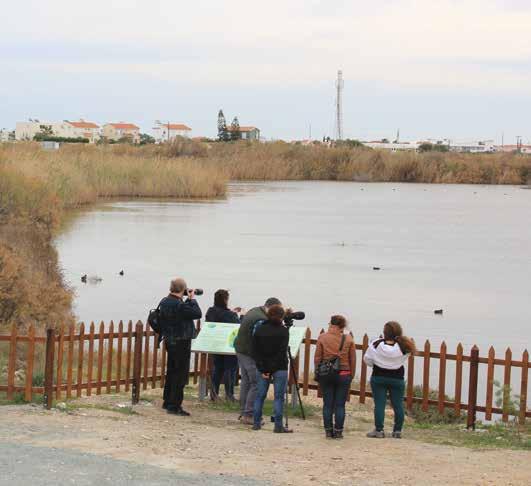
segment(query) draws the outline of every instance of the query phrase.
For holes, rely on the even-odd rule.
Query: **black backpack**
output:
[[[147,321],[150,326],[152,330],[160,336],[161,334],[162,329],[160,315],[160,305],[155,309],[151,309],[148,316]]]

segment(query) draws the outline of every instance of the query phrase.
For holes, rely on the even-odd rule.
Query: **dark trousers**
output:
[[[394,423],[393,432],[401,432],[404,421],[404,409],[403,404],[405,387],[405,383],[404,379],[381,376],[372,376],[370,381],[373,396],[374,406],[375,427],[377,431],[384,431],[385,410],[388,393],[390,398],[394,413]]]
[[[225,391],[225,395],[227,399],[232,400],[234,399],[234,390],[238,368],[238,361],[236,356],[228,355],[213,355],[212,387],[212,398],[219,396],[220,385],[223,379]]]
[[[349,391],[352,379],[350,375],[343,376],[339,376],[333,381],[329,383],[321,383],[321,389],[323,397],[323,419],[325,430],[343,430],[345,418],[345,404]]]
[[[180,340],[173,344],[167,346],[167,366],[166,377],[163,396],[165,406],[170,409],[180,409],[183,401],[184,387],[188,384],[190,367],[191,347],[191,340]]]

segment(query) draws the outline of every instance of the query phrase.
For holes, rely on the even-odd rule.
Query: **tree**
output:
[[[234,141],[240,140],[242,138],[240,128],[239,122],[237,117],[234,117],[234,118],[231,124],[230,137],[231,140]]]
[[[423,143],[419,146],[418,151],[423,153],[432,151],[439,152],[448,152],[449,150],[448,146],[444,144],[439,144],[441,143],[433,144],[428,142],[424,142],[426,143]]]
[[[41,141],[48,140],[49,138],[54,136],[53,130],[51,125],[40,125],[39,127],[40,131],[39,132],[35,134],[34,139],[36,141]]]
[[[149,135],[149,134],[142,133],[140,136],[139,143],[140,145],[153,144],[155,143],[155,138]]]
[[[227,129],[226,120],[222,110],[220,108],[218,115],[218,140],[221,141],[228,141],[229,139],[229,134]]]

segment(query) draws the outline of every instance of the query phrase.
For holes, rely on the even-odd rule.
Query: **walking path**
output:
[[[77,402],[84,408],[46,411],[37,405],[3,406],[0,411],[0,484],[20,485],[25,484],[134,484],[163,485],[167,484],[260,486],[268,484],[317,485],[445,484],[526,485],[531,483],[531,453],[524,451],[500,450],[479,450],[424,443],[416,440],[368,439],[363,435],[369,426],[366,419],[361,421],[348,414],[346,438],[342,441],[326,441],[320,425],[320,419],[316,416],[307,421],[291,420],[295,433],[281,436],[272,433],[270,423],[259,433],[242,426],[233,412],[217,411],[195,401],[186,403],[193,416],[186,418],[167,415],[160,408],[160,390],[152,390],[153,402],[145,402],[135,407],[135,415],[101,408],[121,406],[126,413],[127,395],[84,398]],[[89,405],[99,408],[85,408]]]

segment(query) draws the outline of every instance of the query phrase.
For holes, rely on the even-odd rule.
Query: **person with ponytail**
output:
[[[388,393],[394,412],[394,424],[392,438],[401,438],[401,434],[404,420],[404,409],[403,405],[405,385],[404,376],[404,366],[409,354],[415,352],[415,344],[411,339],[403,335],[402,326],[397,322],[392,321],[386,323],[383,330],[383,336],[375,340],[371,341],[364,357],[365,363],[373,369],[372,375],[370,380],[374,404],[374,411],[375,429],[366,435],[371,438],[385,438],[384,429],[385,409]]]

